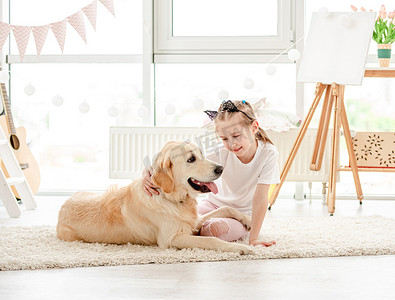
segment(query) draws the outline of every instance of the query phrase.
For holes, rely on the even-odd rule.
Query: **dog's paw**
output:
[[[233,252],[237,252],[242,255],[249,254],[253,253],[253,249],[250,247],[246,245],[242,244],[234,243],[232,249],[229,251]]]
[[[239,221],[242,223],[247,230],[248,231],[250,231],[251,227],[251,217],[247,215],[244,215]]]

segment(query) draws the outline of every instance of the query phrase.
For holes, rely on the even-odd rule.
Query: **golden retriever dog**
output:
[[[160,187],[159,195],[149,196],[144,190],[141,178],[122,188],[113,187],[103,194],[80,192],[76,193],[63,204],[59,213],[57,228],[57,235],[59,239],[67,241],[77,241],[122,244],[128,243],[146,245],[157,245],[162,248],[197,248],[219,250],[244,254],[252,252],[251,248],[245,244],[227,242],[214,237],[196,236],[204,222],[211,218],[226,217],[237,219],[250,229],[251,225],[250,217],[230,207],[222,207],[203,216],[198,215],[196,198],[200,193],[219,192],[213,180],[218,179],[223,171],[223,167],[205,158],[199,148],[194,143],[171,141],[166,144],[154,160],[152,178],[153,183]]]

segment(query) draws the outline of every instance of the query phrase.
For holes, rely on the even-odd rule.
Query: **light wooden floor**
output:
[[[155,264],[113,267],[82,268],[0,272],[0,299],[148,299],[360,299],[395,299],[395,256],[364,257],[348,257],[301,259],[288,259],[253,261],[196,263],[160,265]],[[58,211],[66,197],[43,197],[37,197],[38,208],[33,211],[23,210],[21,218],[9,219],[4,208],[0,206],[0,226],[56,224]],[[382,215],[395,218],[395,201],[366,200],[361,207],[356,200],[336,200],[336,216]],[[326,207],[322,205],[320,200],[300,201],[279,199],[268,214],[272,217],[297,216],[319,216],[328,217]]]

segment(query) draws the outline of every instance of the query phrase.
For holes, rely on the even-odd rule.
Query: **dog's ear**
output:
[[[160,187],[163,192],[165,193],[169,193],[174,192],[175,188],[175,185],[173,177],[172,167],[172,163],[169,156],[162,157],[164,156],[157,158],[157,162],[153,173],[151,178],[154,184]]]

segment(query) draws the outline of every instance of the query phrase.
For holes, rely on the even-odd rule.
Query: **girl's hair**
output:
[[[219,108],[217,113],[214,119],[214,122],[221,121],[225,120],[231,117],[235,114],[240,114],[244,125],[249,126],[256,120],[257,120],[253,109],[250,103],[244,100],[240,101],[231,101],[229,100],[222,103]],[[260,126],[255,134],[255,138],[264,142],[268,142],[272,144],[274,143],[270,139],[265,131],[261,128]]]

